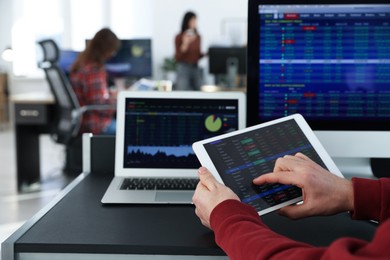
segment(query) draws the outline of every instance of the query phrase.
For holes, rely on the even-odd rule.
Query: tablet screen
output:
[[[300,188],[291,185],[273,184],[266,184],[259,186],[252,184],[253,179],[262,174],[268,173],[273,171],[276,159],[285,155],[293,155],[299,152],[304,154],[323,167],[327,169],[324,163],[311,144],[294,119],[285,121],[211,142],[203,144],[225,185],[229,187],[240,197],[241,201],[252,206],[259,212],[288,201],[293,200],[302,196]]]

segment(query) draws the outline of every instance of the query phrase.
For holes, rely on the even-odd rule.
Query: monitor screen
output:
[[[152,77],[152,48],[150,39],[122,39],[120,48],[114,56],[106,62],[105,67],[110,78],[116,78],[120,77],[129,78],[133,78],[137,79],[145,77]],[[87,45],[89,40],[86,40]]]
[[[333,1],[310,1],[295,3],[290,1],[250,0],[249,8],[248,51],[248,119],[249,125],[296,113],[303,114],[313,129],[320,130],[390,130],[390,4],[386,1],[344,1],[340,3]]]
[[[59,66],[64,72],[67,76],[70,72],[70,68],[71,66],[75,61],[80,53],[79,51],[69,50],[60,50],[60,56],[58,64]]]

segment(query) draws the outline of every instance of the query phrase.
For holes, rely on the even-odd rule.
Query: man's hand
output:
[[[210,216],[213,209],[220,203],[226,200],[232,199],[239,200],[238,196],[230,189],[224,185],[218,182],[212,175],[205,167],[201,167],[198,171],[199,176],[200,180],[196,189],[194,195],[192,199],[196,207],[195,212],[200,219],[203,225],[210,228]]]
[[[333,174],[323,168],[301,153],[299,153],[294,156],[287,156],[277,159],[274,169],[274,172],[260,176],[252,181],[257,185],[261,185],[265,183],[272,183],[291,184],[301,188],[303,195],[303,203],[285,207],[280,210],[280,214],[287,216],[294,219],[317,215],[332,215],[344,211],[353,210],[353,192],[352,183],[348,180],[344,179]]]

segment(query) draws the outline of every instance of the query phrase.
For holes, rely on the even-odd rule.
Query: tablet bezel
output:
[[[212,160],[206,150],[204,146],[206,144],[248,132],[266,127],[286,121],[293,119],[297,124],[304,134],[316,152],[330,172],[338,176],[343,178],[343,176],[334,162],[324,148],[302,115],[298,114],[291,115],[281,118],[236,131],[218,136],[196,142],[193,145],[193,149],[199,160],[202,165],[203,166],[209,169],[212,174],[220,183],[224,183],[217,170]],[[302,201],[302,196],[301,196],[262,210],[257,212],[260,216],[271,212],[281,208],[285,206],[293,204]]]

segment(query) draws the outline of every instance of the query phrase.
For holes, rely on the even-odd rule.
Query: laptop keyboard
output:
[[[125,178],[120,188],[122,190],[195,190],[198,183],[200,179],[194,178],[137,178]]]

